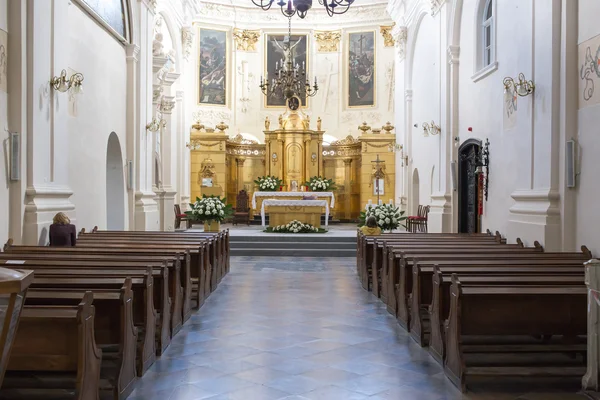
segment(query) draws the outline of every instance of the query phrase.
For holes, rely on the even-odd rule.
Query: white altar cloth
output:
[[[329,204],[327,200],[285,200],[267,199],[262,202],[261,212],[262,226],[264,227],[266,226],[265,215],[265,206],[310,206],[325,207],[325,225],[327,228],[328,224],[329,213],[330,211]]]
[[[274,198],[279,197],[298,197],[307,196],[328,197],[330,198],[329,207],[333,209],[335,205],[335,198],[333,192],[282,192],[258,191],[253,193],[252,204],[252,208],[256,209],[257,205],[256,200],[257,196],[262,197]]]

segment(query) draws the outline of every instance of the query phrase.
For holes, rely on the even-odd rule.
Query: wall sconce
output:
[[[146,125],[146,129],[151,132],[156,132],[160,129],[166,127],[166,122],[163,118],[157,119],[157,117],[154,117],[151,122]]]
[[[423,123],[422,128],[423,126],[423,134],[426,138],[430,135],[435,136],[433,135],[437,135],[441,133],[441,128],[438,124],[437,126],[433,120],[432,120],[430,124],[428,123]]]
[[[71,77],[67,79],[67,72],[63,69],[59,77],[53,77],[50,82],[51,87],[55,90],[61,92],[66,92],[70,90],[75,94],[79,94],[83,93],[83,88],[82,83],[84,79],[83,75],[80,73],[74,73]]]
[[[523,97],[528,95],[534,92],[535,86],[532,80],[527,81],[523,73],[518,74],[518,83],[513,78],[509,77],[504,78],[503,82],[505,91],[511,90],[518,94],[519,96]]]
[[[409,166],[408,165],[408,156],[404,154],[403,149],[403,145],[401,144],[395,144],[393,148],[394,153],[395,152],[399,151],[400,153],[400,157],[402,161],[401,167]]]

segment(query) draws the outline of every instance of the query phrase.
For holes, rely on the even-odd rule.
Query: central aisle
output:
[[[363,399],[452,400],[463,398],[445,377],[441,367],[401,329],[376,298],[361,288],[356,277],[354,258],[287,258],[231,257],[231,271],[197,314],[188,321],[166,352],[142,379],[130,400],[193,400],[197,399],[268,400],[359,400]],[[480,397],[487,399],[515,399],[518,393],[511,396]]]

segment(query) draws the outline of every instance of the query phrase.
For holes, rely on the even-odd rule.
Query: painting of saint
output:
[[[202,105],[226,105],[227,101],[227,32],[223,31],[207,29],[201,29],[199,37],[199,99],[198,103]]]
[[[349,33],[348,50],[348,107],[369,107],[375,105],[375,32],[372,31],[368,32]]]
[[[300,71],[308,68],[308,58],[307,60],[308,48],[307,43],[308,37],[305,35],[275,35],[267,35],[266,40],[266,72],[265,76],[271,86],[276,76],[279,69],[287,69],[291,60],[292,69],[297,66]],[[266,107],[284,107],[287,103],[283,92],[280,88],[272,95],[266,96]],[[304,86],[302,86],[302,92],[295,94],[302,99],[302,106],[306,107],[306,96],[304,90]],[[298,78],[303,82],[306,80],[306,76]],[[291,48],[291,56],[287,49]],[[307,69],[306,73],[308,77]]]

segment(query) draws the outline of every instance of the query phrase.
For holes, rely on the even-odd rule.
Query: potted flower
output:
[[[370,205],[366,210],[361,212],[359,219],[359,226],[364,226],[368,217],[372,216],[376,217],[378,226],[384,231],[388,231],[390,232],[397,229],[401,226],[406,227],[402,222],[406,220],[404,212],[394,205],[390,204],[382,204],[380,205]]]
[[[202,198],[197,197],[195,203],[190,203],[190,210],[185,212],[185,213],[190,219],[204,223],[204,230],[207,232],[216,232],[220,231],[220,223],[233,215],[233,209],[231,204],[227,204],[225,198],[222,199],[217,196],[209,196],[203,195]]]
[[[272,227],[268,227],[264,232],[275,233],[323,233],[327,232],[325,229],[319,228],[307,223],[303,223],[297,220],[294,220],[285,225],[280,225]]]
[[[311,177],[307,183],[306,181],[306,185],[311,191],[318,192],[326,192],[331,191],[335,189],[334,183],[332,179],[327,179],[320,176]]]
[[[282,180],[274,176],[261,176],[253,182],[258,186],[259,191],[278,191],[282,184]]]

